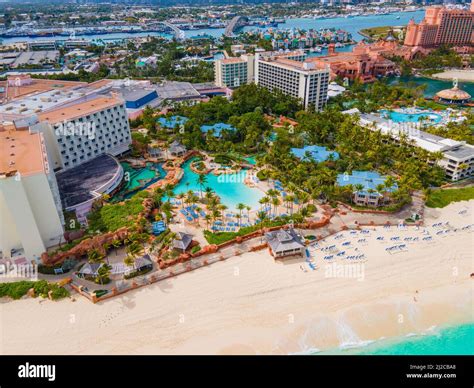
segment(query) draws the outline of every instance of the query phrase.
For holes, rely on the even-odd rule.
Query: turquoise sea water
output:
[[[424,17],[424,11],[417,11],[415,12],[401,12],[385,15],[358,16],[351,18],[346,18],[342,17],[323,19],[297,18],[288,19],[283,23],[279,24],[278,29],[298,28],[302,29],[341,28],[351,33],[354,39],[359,42],[363,37],[357,32],[362,29],[370,27],[385,26],[402,26],[407,24],[411,18],[418,22]],[[172,35],[154,32],[145,32],[141,33],[121,33],[90,35],[76,35],[76,39],[97,40],[95,41],[119,40],[136,37],[155,36],[161,36],[171,38]],[[225,32],[223,27],[218,29],[205,29],[189,30],[185,31],[186,38],[198,35],[210,35],[216,37],[220,37]],[[16,42],[26,42],[38,40],[45,40],[46,38],[42,37],[14,37],[3,39],[4,44],[8,44]],[[68,38],[63,36],[52,36],[47,38],[48,40],[63,40]],[[255,27],[244,27],[243,31],[255,30]],[[265,30],[268,28],[264,28],[260,30]]]
[[[422,335],[418,335],[399,337],[376,341],[366,346],[347,350],[338,350],[315,353],[316,354],[335,354],[344,355],[348,354],[369,355],[474,355],[474,323],[469,323],[460,325],[437,328]]]
[[[259,205],[258,200],[263,197],[264,193],[257,189],[246,186],[243,182],[245,178],[245,172],[234,174],[229,174],[217,176],[212,174],[206,174],[207,182],[204,187],[211,187],[221,199],[222,203],[228,206],[229,211],[235,211],[237,203],[243,203],[255,210]],[[197,182],[198,174],[194,173],[190,168],[190,164],[193,159],[189,159],[183,166],[184,173],[183,177],[174,190],[174,194],[184,193],[191,190],[199,193],[200,187]]]

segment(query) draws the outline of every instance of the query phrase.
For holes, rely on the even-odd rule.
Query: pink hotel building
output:
[[[470,47],[474,46],[474,0],[472,0],[470,10],[460,10],[448,9],[440,7],[430,7],[426,9],[425,18],[417,25],[412,19],[407,26],[404,46],[415,47],[422,49],[430,49],[444,44],[457,47]]]

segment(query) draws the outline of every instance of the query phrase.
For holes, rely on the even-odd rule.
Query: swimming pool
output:
[[[246,176],[246,170],[233,174],[225,174],[217,176],[211,173],[206,175],[207,181],[203,188],[207,187],[211,187],[220,198],[222,203],[228,207],[232,211],[236,210],[237,203],[243,203],[251,207],[253,210],[259,207],[259,201],[265,194],[258,189],[249,187],[243,183]],[[198,175],[190,169],[190,165],[195,158],[192,158],[183,164],[184,176],[174,189],[175,194],[185,193],[190,190],[199,193],[200,187],[197,182]]]
[[[157,163],[147,163],[145,167],[139,168],[132,167],[128,162],[121,162],[124,172],[124,180],[122,186],[118,192],[113,196],[112,200],[121,200],[129,198],[138,191],[143,189],[162,178],[166,175],[165,171],[162,168],[161,164]]]
[[[429,111],[416,111],[412,112],[392,111],[383,110],[379,112],[383,115],[382,116],[387,118],[397,123],[412,122],[418,122],[422,121],[437,124],[441,122],[442,118],[440,114]]]

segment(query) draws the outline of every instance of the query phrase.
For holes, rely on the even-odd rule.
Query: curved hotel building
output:
[[[77,83],[52,84],[22,76],[7,85],[7,95],[14,96],[0,107],[0,146],[2,156],[0,166],[0,259],[20,257],[28,261],[38,260],[43,252],[61,242],[64,223],[63,210],[74,211],[79,221],[86,222],[86,215],[95,199],[103,193],[108,193],[118,186],[123,175],[122,168],[114,157],[127,151],[131,143],[131,134],[124,100],[112,91],[108,79],[91,84]]]

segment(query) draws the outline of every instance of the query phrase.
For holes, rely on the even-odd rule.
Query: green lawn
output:
[[[474,187],[464,187],[466,188],[437,190],[432,192],[429,196],[426,202],[427,207],[437,208],[441,208],[446,206],[452,202],[474,199]]]

